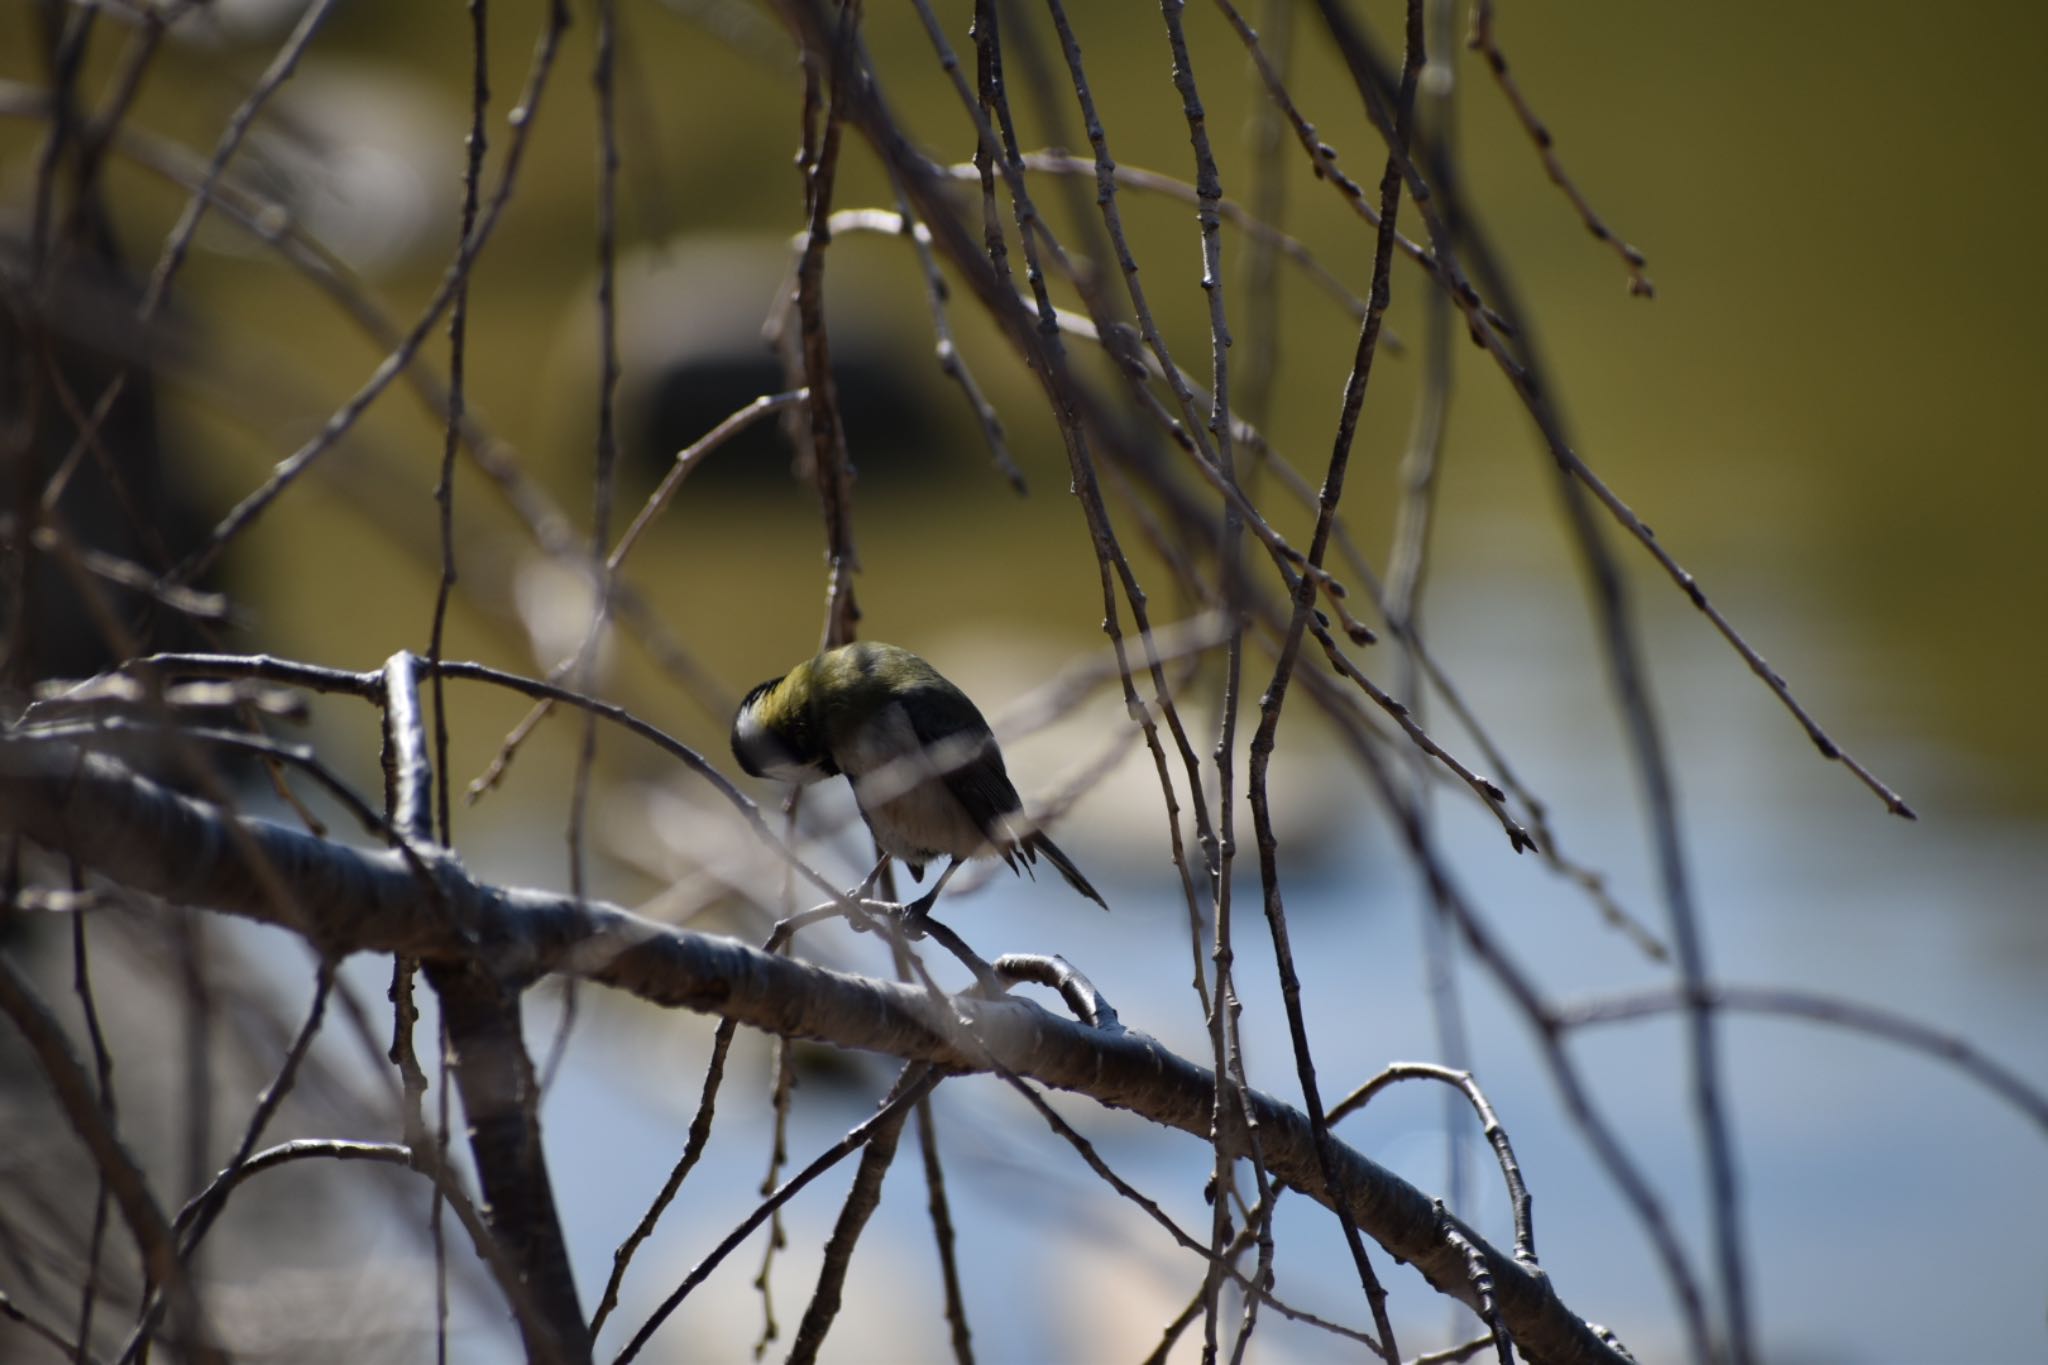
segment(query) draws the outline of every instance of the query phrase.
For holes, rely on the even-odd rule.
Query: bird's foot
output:
[[[938,887],[913,901],[897,906],[895,920],[907,939],[915,941],[924,938],[932,909],[937,899]]]
[[[901,918],[904,908],[900,903],[873,898],[870,887],[862,886],[847,890],[838,908],[849,928],[854,932],[864,934],[870,932],[877,917]]]
[[[846,892],[845,902],[840,908],[847,925],[853,932],[864,934],[875,928],[878,918],[892,921],[907,939],[916,940],[923,939],[935,897],[928,895],[910,903],[881,900],[862,895],[857,888]]]

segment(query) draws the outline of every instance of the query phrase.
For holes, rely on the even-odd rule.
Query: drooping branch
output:
[[[83,868],[141,891],[305,933],[327,952],[403,953],[432,963],[467,964],[514,985],[557,972],[623,990],[654,1003],[724,1017],[776,1034],[882,1053],[962,1072],[986,1069],[935,1010],[952,1010],[967,1021],[980,1053],[1013,1073],[1209,1140],[1213,1115],[1214,1075],[1139,1032],[1090,1029],[1021,999],[934,999],[921,988],[851,975],[761,952],[732,940],[661,927],[606,904],[538,890],[497,887],[472,878],[451,858],[433,865],[433,893],[399,852],[353,848],[253,818],[233,816],[160,787],[110,759],[63,744],[0,740],[0,827],[77,859]],[[1355,1224],[1448,1295],[1473,1302],[1465,1242],[1486,1262],[1500,1321],[1531,1360],[1547,1362],[1619,1361],[1625,1358],[1560,1300],[1547,1280],[1442,1212],[1429,1196],[1347,1146],[1333,1141],[1327,1149]],[[1255,1090],[1247,1094],[1266,1169],[1275,1180],[1327,1202],[1312,1126],[1302,1111]],[[269,875],[293,889],[295,905],[289,922],[246,863],[251,855],[267,860]],[[1225,1135],[1239,1155],[1249,1155],[1241,1127]]]

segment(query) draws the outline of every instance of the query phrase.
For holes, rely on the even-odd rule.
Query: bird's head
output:
[[[816,719],[817,705],[815,667],[808,661],[781,677],[760,683],[746,695],[735,716],[731,732],[731,748],[742,769],[752,776],[802,784],[823,780],[839,773],[821,737]]]

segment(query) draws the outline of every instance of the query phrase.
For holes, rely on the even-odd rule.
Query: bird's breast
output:
[[[947,785],[944,773],[973,758],[982,737],[964,735],[928,746],[921,742],[903,707],[894,704],[843,737],[834,754],[835,762],[851,779],[858,804],[880,847],[894,857],[916,863],[941,855],[967,858],[994,852],[991,841]]]

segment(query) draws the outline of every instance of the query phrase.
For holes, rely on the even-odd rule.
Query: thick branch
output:
[[[537,1080],[521,1036],[518,995],[486,974],[450,960],[428,961],[427,976],[437,992],[454,1054],[453,1075],[460,1093],[489,1225],[520,1270],[536,1312],[518,1316],[528,1361],[589,1361],[590,1334],[581,1310],[544,1157],[537,1106]]]
[[[435,868],[438,894],[426,894],[399,853],[349,848],[263,821],[234,817],[153,784],[109,759],[60,745],[0,741],[0,827],[75,857],[88,869],[137,889],[309,934],[328,952],[401,953],[447,964],[472,963],[513,982],[559,972],[621,989],[657,1004],[719,1015],[773,1033],[924,1061],[955,1071],[981,1071],[986,1063],[955,1044],[937,1009],[958,1011],[993,1061],[1012,1072],[1209,1140],[1215,1082],[1212,1074],[1137,1031],[1107,1032],[1062,1019],[1026,1000],[957,998],[938,1003],[920,988],[844,974],[758,951],[732,940],[664,928],[609,905],[540,891],[493,887],[470,878],[451,858]],[[1334,1140],[1327,1149],[1356,1224],[1445,1293],[1470,1303],[1476,1300],[1460,1238],[1478,1250],[1492,1276],[1500,1320],[1531,1361],[1613,1363],[1625,1359],[1559,1300],[1543,1273],[1494,1248],[1421,1191]],[[1247,1093],[1266,1168],[1275,1179],[1327,1203],[1311,1125],[1304,1113],[1261,1092]],[[241,858],[243,848],[257,849],[295,896],[295,921],[288,923]],[[1250,1156],[1241,1124],[1224,1138],[1235,1155]]]

